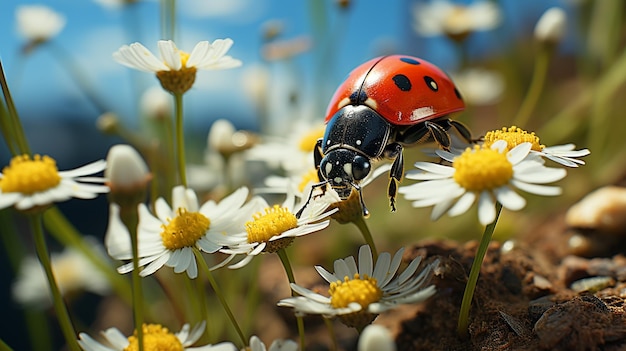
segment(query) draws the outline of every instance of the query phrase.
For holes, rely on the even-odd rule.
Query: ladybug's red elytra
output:
[[[328,107],[325,120],[327,124],[324,137],[318,140],[315,150],[315,163],[320,181],[317,186],[328,184],[336,191],[342,199],[347,199],[353,188],[360,193],[359,182],[369,174],[372,161],[383,157],[393,159],[388,190],[391,210],[395,211],[395,200],[398,184],[403,175],[403,147],[434,139],[443,149],[450,149],[450,138],[447,132],[452,126],[468,141],[472,141],[471,133],[462,123],[448,119],[449,114],[463,110],[465,105],[459,92],[449,77],[438,67],[420,58],[403,55],[392,55],[372,59],[357,67],[339,87],[332,98]],[[368,214],[361,198],[364,216]]]

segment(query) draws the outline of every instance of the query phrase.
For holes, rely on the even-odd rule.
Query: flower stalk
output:
[[[52,297],[54,307],[61,330],[66,340],[68,347],[71,351],[81,351],[76,339],[76,335],[70,317],[59,288],[54,277],[50,258],[43,230],[42,219],[42,215],[38,213],[29,216],[31,229],[33,233],[36,250],[37,255],[41,264],[44,269]]]
[[[469,317],[470,308],[483,260],[490,242],[503,206],[498,202],[496,205],[496,217],[494,221],[488,225],[486,227],[481,239],[476,255],[472,264],[468,280],[465,288],[458,320],[457,329],[457,334],[461,337],[465,337],[468,335]]]

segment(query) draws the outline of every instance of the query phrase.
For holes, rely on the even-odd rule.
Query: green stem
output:
[[[9,121],[8,125],[13,129],[10,133],[15,139],[19,153],[22,154],[31,154],[30,148],[27,141],[20,119],[9,89],[5,73],[3,67],[1,60],[0,63],[0,87],[2,90],[9,116]],[[7,144],[9,143],[9,139],[7,139]]]
[[[286,252],[284,248],[280,248],[277,252],[289,281],[290,284],[295,284],[295,278],[290,261]],[[300,346],[300,350],[305,350],[305,338],[303,317],[296,315]],[[292,289],[292,296],[296,296],[296,294]]]
[[[187,183],[185,163],[185,154],[184,137],[183,114],[183,97],[182,93],[174,93],[175,101],[175,114],[176,122],[175,120],[177,152],[178,167],[181,184],[187,188]]]
[[[534,110],[543,90],[548,70],[550,59],[554,48],[551,46],[542,45],[534,67],[533,74],[529,88],[520,108],[516,116],[513,121],[513,124],[517,126],[523,126],[527,124],[533,111]]]
[[[205,295],[205,287],[204,282],[200,279],[196,279],[195,283],[196,293],[195,298],[192,298],[192,306],[200,311],[201,318],[207,323],[205,334],[211,340],[210,330],[211,330],[209,323],[210,317],[209,317],[207,305]]]
[[[144,317],[143,312],[144,310],[142,284],[139,269],[138,236],[137,229],[139,221],[138,214],[138,210],[136,205],[130,205],[128,206],[121,206],[120,211],[120,218],[128,230],[131,239],[132,259],[133,269],[131,273],[132,279],[132,292],[133,308],[135,332],[137,333],[138,345],[139,351],[144,351],[144,342],[143,327]]]
[[[248,345],[248,340],[244,335],[223,294],[220,288],[214,278],[201,253],[198,249],[194,248],[193,251],[197,261],[205,273],[215,293],[232,323],[241,341],[243,346]]]
[[[357,219],[352,222],[357,226],[360,231],[364,239],[371,249],[374,262],[377,260],[378,255],[377,251],[376,246],[371,233],[367,225],[363,216],[357,216]]]
[[[42,214],[30,215],[30,223],[34,238],[37,255],[41,264],[45,271],[53,301],[54,308],[57,316],[57,320],[59,324],[68,346],[71,351],[81,351],[77,342],[76,335],[69,314],[58,286],[55,280],[44,234],[42,223]]]
[[[486,227],[481,239],[476,255],[472,264],[468,280],[465,289],[463,297],[458,321],[457,330],[458,335],[462,337],[466,337],[468,333],[469,319],[469,314],[474,293],[482,264],[500,214],[503,206],[498,202],[496,205],[496,216],[494,221]]]
[[[0,131],[12,156],[18,155],[18,148],[13,139],[13,130],[10,116],[4,105],[3,101],[0,100]]]

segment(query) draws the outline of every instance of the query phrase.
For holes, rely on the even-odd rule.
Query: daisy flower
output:
[[[387,252],[381,253],[374,265],[371,249],[368,245],[362,245],[359,251],[358,267],[353,257],[336,260],[334,264],[334,273],[329,272],[319,265],[315,267],[318,272],[330,285],[327,297],[295,284],[291,284],[292,290],[301,296],[280,300],[278,305],[292,307],[297,315],[312,314],[320,314],[326,318],[339,317],[344,324],[361,330],[368,325],[381,313],[395,308],[399,305],[422,302],[434,294],[436,288],[432,285],[428,285],[434,270],[438,265],[438,261],[434,261],[418,270],[422,257],[415,258],[401,274],[395,277],[401,262],[404,249],[399,249],[393,257]]]
[[[396,351],[396,344],[389,330],[382,325],[370,324],[362,332],[359,337],[357,349],[359,351]]]
[[[461,93],[465,102],[471,105],[480,106],[491,105],[499,101],[505,89],[505,82],[503,76],[498,72],[480,68],[469,68],[455,74],[450,75]]]
[[[68,246],[63,252],[51,254],[51,266],[61,294],[66,297],[71,294],[82,291],[89,291],[101,295],[107,294],[110,288],[107,278],[81,252]],[[12,287],[12,293],[15,300],[23,304],[35,305],[43,307],[48,307],[52,305],[52,300],[48,283],[44,270],[39,261],[36,257],[29,256],[24,259],[20,266],[17,279]],[[104,250],[95,238],[86,238],[98,253],[104,254]]]
[[[12,158],[9,165],[5,167],[0,174],[0,210],[14,205],[17,210],[26,210],[49,205],[55,202],[65,201],[71,198],[92,199],[101,193],[107,193],[110,189],[104,185],[88,183],[104,183],[105,179],[101,177],[86,177],[102,171],[106,168],[106,161],[100,160],[73,170],[59,171],[55,160],[48,156],[35,155],[32,159],[29,155],[19,155]]]
[[[528,142],[532,144],[531,153],[543,157],[547,158],[564,166],[571,167],[577,167],[586,163],[578,158],[591,154],[588,149],[575,150],[575,144],[558,145],[549,147],[541,144],[538,136],[533,132],[530,133],[515,126],[508,128],[504,127],[500,130],[496,130],[486,133],[484,140],[485,145],[490,146],[498,140],[505,140],[507,143],[507,149],[511,149],[524,142]]]
[[[525,206],[526,200],[515,192],[514,188],[538,195],[551,196],[559,195],[561,191],[560,187],[541,185],[563,179],[567,172],[563,169],[545,167],[540,158],[528,156],[533,144],[527,142],[521,143],[508,151],[506,141],[498,140],[490,146],[477,146],[467,149],[459,156],[440,150],[436,152],[441,158],[453,164],[449,166],[427,162],[417,162],[414,166],[422,171],[407,171],[406,179],[425,180],[422,182],[402,187],[398,190],[408,200],[413,200],[413,207],[434,206],[431,217],[434,221],[445,213],[454,216],[464,213],[478,200],[478,216],[481,224],[486,225],[493,222],[496,216],[495,205],[496,201],[509,210],[519,210]]]
[[[174,268],[174,272],[179,273],[186,271],[189,277],[193,279],[197,277],[198,271],[193,250],[197,249],[209,253],[214,253],[224,245],[233,243],[226,234],[243,229],[243,219],[252,214],[255,209],[244,204],[248,194],[247,188],[241,188],[222,200],[219,204],[209,200],[200,207],[195,192],[182,186],[173,188],[172,197],[173,208],[169,206],[162,197],[155,202],[155,215],[149,212],[145,204],[139,204],[138,246],[139,266],[145,266],[140,275],[144,277],[153,273],[164,265]],[[129,234],[119,217],[119,206],[111,205],[110,219],[105,241],[109,255],[119,260],[128,260],[132,258],[132,252]],[[126,273],[134,269],[131,262],[118,268],[118,273]]]
[[[185,324],[179,333],[172,333],[169,329],[157,324],[143,324],[143,340],[146,350],[173,350],[234,351],[238,349],[231,343],[227,342],[214,345],[209,345],[189,347],[199,340],[202,335],[205,328],[206,322],[203,321],[190,330],[189,324]],[[85,333],[80,333],[78,343],[84,351],[117,351],[134,350],[138,348],[138,340],[135,334],[128,337],[124,336],[117,328],[109,328],[101,333],[107,343],[100,343],[95,340]]]
[[[260,143],[249,150],[246,154],[248,160],[264,162],[273,168],[281,167],[286,172],[288,176],[301,175],[303,170],[307,170],[314,166],[313,153],[316,146],[316,142],[324,136],[325,129],[325,125],[321,123],[316,124],[304,123],[298,123],[285,132],[286,137],[271,139],[264,143]]]
[[[23,5],[18,7],[16,11],[17,29],[18,33],[31,43],[42,43],[50,39],[58,34],[62,30],[66,23],[65,17],[61,14],[44,5]]]
[[[456,41],[460,41],[466,38],[471,32],[491,30],[500,24],[502,15],[499,7],[494,3],[487,1],[478,1],[468,5],[455,4],[446,0],[436,0],[428,3],[419,3],[414,6],[413,11],[413,28],[419,34],[427,37],[432,36],[445,35]]]
[[[241,61],[225,55],[234,42],[230,39],[218,39],[211,43],[204,41],[197,43],[191,53],[187,53],[178,49],[173,41],[162,40],[158,42],[161,61],[145,47],[137,42],[130,45],[124,45],[113,54],[113,58],[119,63],[128,67],[147,72],[152,72],[156,74],[162,86],[165,90],[175,94],[181,94],[190,89],[195,80],[197,70],[213,70],[234,68],[241,65]]]
[[[273,341],[269,348],[269,351],[298,351],[298,344],[291,340],[282,340],[278,339]],[[265,345],[258,337],[254,335],[250,339],[249,348],[245,348],[240,351],[268,351]]]
[[[237,269],[247,265],[255,256],[264,252],[273,253],[290,245],[296,237],[303,236],[326,228],[331,220],[323,220],[337,211],[328,209],[332,202],[330,193],[326,192],[325,194],[314,198],[304,207],[299,217],[296,216],[299,204],[293,194],[288,194],[283,204],[270,206],[263,198],[257,197],[250,202],[256,202],[261,210],[253,215],[251,219],[245,223],[245,230],[228,236],[231,243],[219,251],[231,256],[211,269],[216,269],[224,266],[238,255],[247,255],[241,261],[228,267],[232,269]]]

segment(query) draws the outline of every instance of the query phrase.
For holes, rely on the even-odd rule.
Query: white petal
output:
[[[540,166],[542,167],[534,167],[534,172],[529,169],[523,172],[515,172],[514,179],[529,183],[543,184],[552,182],[557,181],[564,178],[567,173],[565,169],[559,168],[551,168]]]
[[[455,216],[460,215],[466,212],[472,205],[475,202],[476,196],[474,192],[467,192],[461,196],[454,205],[449,209],[448,214],[451,216]]]
[[[114,204],[110,206],[109,220],[106,234],[105,235],[105,244],[108,254],[115,259],[122,260],[131,259],[132,257],[131,239],[128,230],[119,217],[119,206]]]
[[[478,204],[478,213],[479,221],[482,225],[486,225],[490,224],[494,221],[496,216],[495,205],[490,193],[486,191],[482,191],[479,197]]]
[[[501,203],[503,207],[509,210],[516,211],[521,209],[526,205],[526,200],[521,196],[507,186],[502,186],[494,190],[495,198],[496,196],[497,201]]]
[[[372,255],[371,248],[367,245],[363,245],[359,250],[359,261],[358,259],[359,267],[358,271],[360,275],[366,275],[372,277],[373,268]]]
[[[427,172],[441,175],[445,175],[449,177],[453,175],[455,171],[453,167],[437,164],[430,162],[416,162],[414,165],[415,167]]]
[[[179,71],[182,67],[182,63],[179,51],[174,42],[170,40],[165,41],[161,39],[158,43],[159,50],[162,58],[166,66],[172,70]]]
[[[529,193],[546,196],[559,196],[562,192],[562,188],[555,186],[549,186],[533,184],[526,183],[518,180],[512,179],[510,183],[519,189],[525,191]]]
[[[106,167],[106,160],[99,160],[72,170],[60,171],[58,173],[60,177],[65,178],[71,178],[94,174],[103,171]]]
[[[507,158],[511,164],[515,165],[522,161],[529,153],[532,147],[531,143],[526,142],[518,145],[512,149],[507,153]]]

